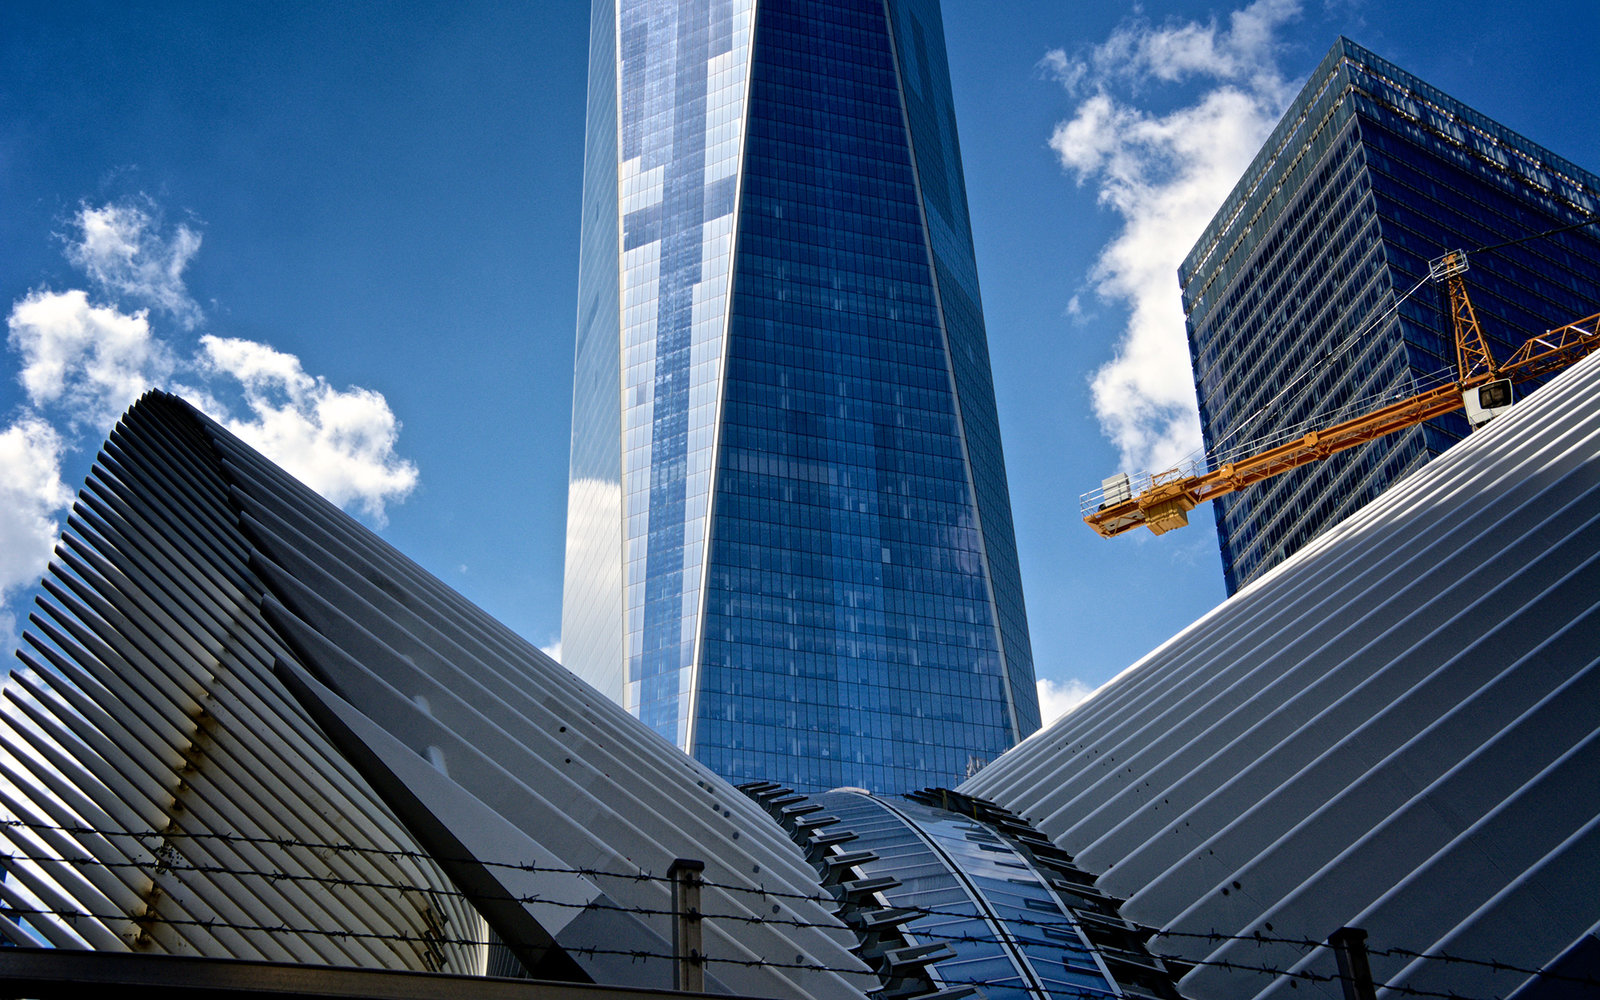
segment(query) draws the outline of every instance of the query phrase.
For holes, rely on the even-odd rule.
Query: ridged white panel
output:
[[[1542,967],[1600,921],[1600,898],[1594,891],[1594,820],[1600,813],[1600,749],[1600,357],[1575,367],[1141,660],[1059,723],[1013,750],[961,787],[1026,816],[1127,902],[1126,916],[1174,932],[1155,946],[1201,965],[1182,981],[1186,996],[1228,998],[1288,989],[1287,978],[1238,970],[1237,965],[1333,973],[1329,951],[1254,940],[1206,941],[1205,934],[1320,940],[1343,924],[1364,928],[1373,947]],[[1374,954],[1375,976],[1416,989],[1505,996],[1527,976],[1463,963]],[[1338,995],[1339,986],[1301,981],[1298,990]],[[1522,923],[1533,910],[1547,915],[1535,934]]]
[[[10,859],[0,896],[14,918],[0,922],[0,931],[17,943],[405,969],[482,973],[487,953],[481,921],[432,863],[417,860],[415,842],[271,676],[273,660],[288,651],[259,617],[260,584],[250,572],[219,467],[192,409],[154,393],[132,409],[109,439],[73,512],[20,657],[27,666],[8,677],[0,710],[0,801]]]
[[[820,905],[788,897],[821,895],[815,873],[779,827],[750,800],[594,689],[242,445],[219,437],[218,445],[231,478],[243,529],[257,547],[255,566],[280,606],[268,605],[268,618],[280,624],[304,662],[357,708],[573,868],[616,873],[624,878],[595,877],[597,884],[621,905],[645,911],[640,917],[670,941],[670,890],[661,877],[676,857],[705,861],[705,913],[727,915],[705,922],[707,970],[730,988],[758,995],[848,997],[877,982],[849,951],[856,939]],[[671,973],[662,963],[635,962],[642,983]],[[861,977],[780,968],[796,964],[861,971]],[[425,732],[415,721],[415,706],[423,706],[431,727]],[[629,948],[628,942],[598,941],[600,948]]]
[[[485,934],[479,918],[272,675],[276,660],[321,673],[338,663],[341,694],[404,741],[425,718],[438,745],[411,746],[572,869],[617,873],[601,888],[670,941],[670,890],[661,877],[675,857],[705,860],[708,973],[727,987],[758,995],[853,997],[876,981],[849,951],[855,937],[809,897],[823,896],[815,874],[783,832],[745,796],[174,396],[151,394],[132,409],[109,441],[46,586],[53,596],[30,633],[29,670],[15,674],[0,705],[0,748],[9,788],[0,783],[0,804],[30,824],[0,826],[22,855],[0,885],[0,904],[19,912],[0,931],[21,942],[104,949],[135,948],[272,960],[482,972]],[[622,956],[640,982],[660,980],[668,965]],[[649,945],[638,940],[561,941],[628,952]],[[35,909],[77,916],[41,919]]]

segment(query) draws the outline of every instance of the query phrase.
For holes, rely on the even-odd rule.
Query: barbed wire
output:
[[[221,918],[136,916],[126,913],[105,914],[84,910],[60,910],[41,907],[23,907],[0,904],[0,915],[8,918],[51,917],[61,920],[71,929],[73,919],[93,919],[109,924],[128,923],[140,927],[143,933],[146,924],[158,923],[164,925],[195,927],[200,929],[320,937],[336,940],[375,940],[420,945],[485,946],[492,942],[485,938],[450,936],[444,934],[393,932],[339,928],[309,928],[292,926],[286,922],[277,924],[245,923]]]
[[[1553,980],[1600,987],[1600,979],[1593,975],[1573,976],[1557,973],[1551,970],[1530,968],[1490,959],[1480,959],[1437,952],[1426,952],[1397,947],[1378,948],[1369,945],[1366,950],[1370,956],[1421,959],[1451,964],[1465,964],[1513,973],[1544,977]],[[1172,930],[1154,930],[1151,937],[1199,939],[1214,942],[1253,942],[1261,944],[1281,944],[1309,949],[1330,947],[1329,942],[1303,938],[1284,937],[1258,933],[1246,934],[1227,934],[1215,931],[1203,932],[1187,932]]]
[[[93,858],[19,853],[11,857],[28,861],[71,865],[260,878],[269,881],[311,882],[360,889],[406,891],[482,901],[502,901],[582,909],[609,910],[639,916],[674,917],[673,910],[595,902],[579,903],[541,897],[462,893],[455,889],[426,888],[404,883],[331,877],[272,870],[242,869],[157,858],[152,862],[108,862]],[[316,850],[348,851],[429,861],[436,860],[423,852],[262,836],[211,832],[110,830],[83,825],[68,825],[13,819],[0,821],[0,826],[131,839],[207,839]],[[160,918],[161,923],[268,933],[289,933],[423,943],[473,945],[485,943],[472,939],[321,928],[235,924],[217,919]],[[1573,976],[1496,960],[1394,947],[1368,947],[1368,955],[1468,965],[1508,973],[1588,986],[1600,985],[1594,976]],[[1330,946],[1324,941],[1259,933],[1239,934],[1150,929],[1130,925],[1130,932],[1156,937],[1197,939],[1213,943],[1239,942],[1290,946],[1309,952]],[[615,878],[637,882],[671,883],[671,879],[644,871],[634,873],[463,858],[474,863],[528,872]],[[782,916],[702,911],[703,920],[773,925],[827,931],[849,930],[847,922],[822,922]],[[770,898],[804,901],[832,908],[840,906],[840,898],[706,880],[702,886]],[[1172,957],[1181,964],[1327,981],[1321,974],[1242,964],[1233,960]],[[139,923],[148,919],[124,913],[109,915],[73,910],[28,911],[0,906],[0,913],[46,915],[60,919],[85,918]],[[956,944],[995,944],[994,937],[908,928],[915,940]],[[908,913],[908,921],[921,918],[978,919],[976,912],[896,903],[891,908]],[[717,959],[723,961],[860,975],[859,970],[835,969],[820,965]],[[1008,925],[1042,929],[1059,929],[1063,924],[1020,916],[1008,918]],[[578,948],[568,950],[625,957],[673,957],[629,950],[610,951]],[[1454,998],[1458,995],[1431,993],[1397,985],[1384,987],[1409,996]],[[1014,944],[1058,948],[1062,945],[1008,933]],[[959,983],[946,980],[948,985],[999,985],[991,982]]]
[[[243,923],[215,918],[162,918],[160,923],[211,930],[324,937],[336,940],[373,940],[410,945],[486,947],[493,943],[488,938],[298,927],[287,924]],[[963,979],[940,975],[934,962],[933,974],[944,987],[964,986],[1013,989],[1050,1000],[1067,997],[1091,1000],[1115,995],[1112,991],[1080,986],[1031,986],[1018,976],[987,979]],[[766,958],[744,959],[701,954],[698,959],[702,964],[824,973],[853,977],[879,979],[871,970],[833,966],[821,962],[779,961]],[[1298,970],[1231,960],[1184,960],[1183,965],[1270,976],[1319,984],[1340,982],[1341,976],[1304,969]],[[569,946],[558,943],[554,946],[567,954],[629,958],[636,961],[661,960],[675,963],[677,955],[645,949],[616,949],[593,946]],[[0,906],[0,915],[8,917],[70,917],[140,923],[124,914],[109,914]],[[1468,996],[1455,991],[1443,992],[1416,988],[1397,983],[1375,983],[1376,987],[1401,995],[1433,1000],[1492,1000]],[[1544,978],[1588,984],[1594,980],[1537,973]],[[977,939],[984,943],[995,943],[989,939]]]
[[[153,864],[134,861],[107,862],[92,858],[71,858],[56,854],[34,855],[20,854],[12,855],[35,861],[166,872],[193,871],[197,873],[260,878],[271,881],[305,881],[356,888],[417,890],[416,885],[267,870],[243,869],[219,865],[173,864],[170,859],[159,859]],[[366,853],[390,854],[432,860],[430,855],[409,851],[208,832],[198,833],[173,832],[162,834],[61,825],[18,820],[0,820],[0,827],[42,828],[60,832],[153,839],[173,837],[296,846],[316,850],[352,849]],[[670,887],[672,878],[645,873],[617,873],[585,868],[496,861],[467,857],[448,860],[531,873],[612,877],[633,882],[651,882]],[[671,910],[601,904],[575,904],[533,896],[516,897],[461,893],[458,889],[427,889],[434,894],[486,901],[501,901],[616,910],[642,916],[675,916]],[[833,912],[844,901],[828,892],[818,895],[702,879],[701,886],[771,899],[811,902]],[[765,923],[830,931],[849,928],[843,921],[824,922],[777,916],[704,912],[705,919],[728,919],[754,924]],[[892,905],[916,918],[982,919],[978,912],[921,906],[907,902]],[[1013,925],[1042,929],[1059,929],[1064,923],[1016,915],[1006,919]],[[961,942],[984,941],[988,938],[917,931],[918,936]]]
[[[666,876],[655,876],[646,871],[634,872],[616,872],[597,869],[538,865],[530,863],[500,861],[469,856],[459,857],[442,856],[413,850],[305,840],[292,837],[227,833],[206,831],[109,829],[83,824],[60,824],[16,819],[0,820],[0,827],[55,831],[76,836],[93,835],[107,838],[122,837],[140,840],[164,840],[183,839],[200,841],[213,840],[227,843],[277,847],[284,850],[297,849],[376,856],[391,859],[402,859],[434,864],[451,861],[476,863],[487,867],[611,878],[635,881],[668,882]]]
[[[305,881],[359,888],[425,891],[412,884],[329,877],[272,870],[243,869],[188,863],[179,866],[158,858],[154,865],[137,862],[107,862],[92,858],[16,854],[26,860],[122,868],[162,870],[261,878],[270,881]],[[348,850],[432,861],[435,857],[421,852],[279,838],[209,832],[204,833],[115,830],[18,820],[0,820],[0,826],[49,829],[60,832],[130,837],[136,839],[186,838],[286,845],[319,850]],[[533,873],[610,877],[629,881],[671,884],[672,878],[643,872],[621,873],[578,867],[548,866],[465,857],[455,860]],[[1192,932],[1144,928],[1143,932],[1155,937],[1204,939],[1213,942],[1236,941],[1293,945],[1307,950],[1327,946],[1325,941],[1260,934],[1227,934],[1218,931]],[[425,889],[435,895],[560,906],[607,909],[647,916],[673,916],[675,911],[649,908],[568,903],[534,895],[519,897],[461,893],[458,889]],[[830,894],[817,895],[703,880],[701,886],[771,898],[810,902],[830,908],[839,906],[842,900]],[[1525,968],[1502,962],[1397,948],[1369,949],[1369,953],[1463,963],[1528,974],[1543,974],[1545,970]],[[703,917],[826,930],[839,930],[842,924],[760,915],[707,912]],[[907,904],[893,906],[918,916],[975,919],[978,913]],[[1054,929],[1061,925],[1018,915],[1007,920],[1015,925]],[[970,935],[937,935],[951,941],[966,942],[988,940]],[[1596,982],[1592,976],[1572,979],[1584,983]]]
[[[215,918],[162,918],[160,923],[211,930],[324,937],[339,940],[371,940],[419,946],[449,946],[486,947],[495,942],[486,937],[449,936],[441,934],[420,935],[403,933],[296,927],[289,924],[243,923]],[[845,968],[802,959],[791,962],[766,958],[744,959],[702,954],[696,957],[701,964],[826,973],[879,981],[879,975],[870,968]],[[1046,987],[1042,989],[1010,978],[963,980],[939,976],[945,986],[1006,987],[1049,998],[1068,996],[1090,999],[1116,996],[1111,989]],[[596,946],[573,946],[557,943],[554,947],[570,955],[621,957],[639,961],[658,959],[670,962],[679,961],[675,954],[642,949],[619,949]],[[124,914],[103,914],[88,912],[0,906],[0,917],[69,917],[140,923]],[[974,939],[986,943],[994,943],[985,939]]]
[[[62,824],[16,819],[0,820],[0,827],[46,830],[74,835],[162,840],[183,839],[202,841],[210,840],[291,849],[357,854],[418,861],[432,864],[453,862],[477,864],[484,867],[535,873],[546,873],[653,883],[670,886],[673,879],[642,869],[636,872],[619,872],[593,868],[543,865],[466,856],[455,857],[399,848],[387,848],[305,840],[291,837],[177,830],[166,831],[100,828],[84,824]],[[705,879],[701,884],[705,887],[775,899],[806,902],[829,908],[839,906],[839,898],[827,893],[814,894]],[[62,860],[51,854],[48,860]]]
[[[224,866],[162,861],[153,866],[142,862],[108,862],[90,858],[12,853],[10,857],[24,860],[113,869],[153,870],[159,873],[188,872],[272,881],[306,882],[346,888],[419,892],[462,899],[471,902],[508,902],[587,910],[613,911],[638,916],[676,917],[675,910],[611,903],[566,901],[533,894],[514,896],[507,893],[481,892],[468,893],[454,888],[421,888],[409,883],[387,882],[285,872],[280,870],[243,869]],[[701,910],[702,919],[731,921],[755,925],[772,925],[829,931],[850,930],[848,922],[820,922],[791,917]],[[929,917],[975,920],[983,918],[978,912],[921,907],[908,904],[891,907],[908,913],[907,919]],[[956,943],[986,943],[993,939],[980,935],[947,933],[920,929],[915,932],[918,938]],[[1068,922],[1064,920],[1052,922],[1017,916],[1007,920],[1010,925],[1057,930]],[[1056,946],[1047,941],[1018,938],[1018,943]],[[577,869],[548,868],[540,870],[563,874],[577,874]],[[826,898],[836,906],[841,901],[831,896]]]

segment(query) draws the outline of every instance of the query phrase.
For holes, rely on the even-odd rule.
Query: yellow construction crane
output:
[[[1309,463],[1462,408],[1473,427],[1480,426],[1512,403],[1512,385],[1562,369],[1600,347],[1600,313],[1530,338],[1504,365],[1497,365],[1480,328],[1465,288],[1466,252],[1456,250],[1430,263],[1430,278],[1446,285],[1455,335],[1458,380],[1222,465],[1208,472],[1189,472],[1179,468],[1157,473],[1140,483],[1123,474],[1104,481],[1102,489],[1083,496],[1083,519],[1102,536],[1110,537],[1142,525],[1157,535],[1188,524],[1188,512],[1200,504]]]

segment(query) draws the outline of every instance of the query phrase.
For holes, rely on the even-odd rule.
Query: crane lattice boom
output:
[[[1465,407],[1476,424],[1510,403],[1509,385],[1534,379],[1564,368],[1600,348],[1600,313],[1532,337],[1503,365],[1496,364],[1475,317],[1462,276],[1467,269],[1466,254],[1457,250],[1432,263],[1429,275],[1447,285],[1457,349],[1458,380],[1256,453],[1203,473],[1187,473],[1179,468],[1152,475],[1136,489],[1126,475],[1107,480],[1102,490],[1084,495],[1083,519],[1102,536],[1109,537],[1142,525],[1157,534],[1188,524],[1188,512],[1203,503],[1304,465]]]

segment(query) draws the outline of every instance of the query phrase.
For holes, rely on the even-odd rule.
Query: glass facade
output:
[[[642,3],[595,6],[592,68],[563,645],[565,662],[670,740],[731,779],[769,778],[810,790],[851,784],[889,790],[955,781],[1038,727],[1038,710],[937,4],[864,0]]]
[[[621,411],[616,401],[620,367],[619,284],[615,38],[616,8],[610,0],[595,0],[592,8],[579,281],[562,632],[564,660],[594,665],[586,680],[619,701],[622,684]]]
[[[1504,360],[1528,337],[1592,313],[1600,296],[1600,232],[1587,227],[1530,239],[1600,212],[1600,180],[1344,39],[1337,41],[1179,271],[1207,454],[1217,463],[1454,379],[1454,342],[1442,289],[1426,283],[1429,261],[1453,249],[1492,248],[1469,256],[1468,293],[1497,358]],[[1387,485],[1466,435],[1469,425],[1458,412],[1220,498],[1215,508],[1227,589],[1232,593],[1377,496]]]

